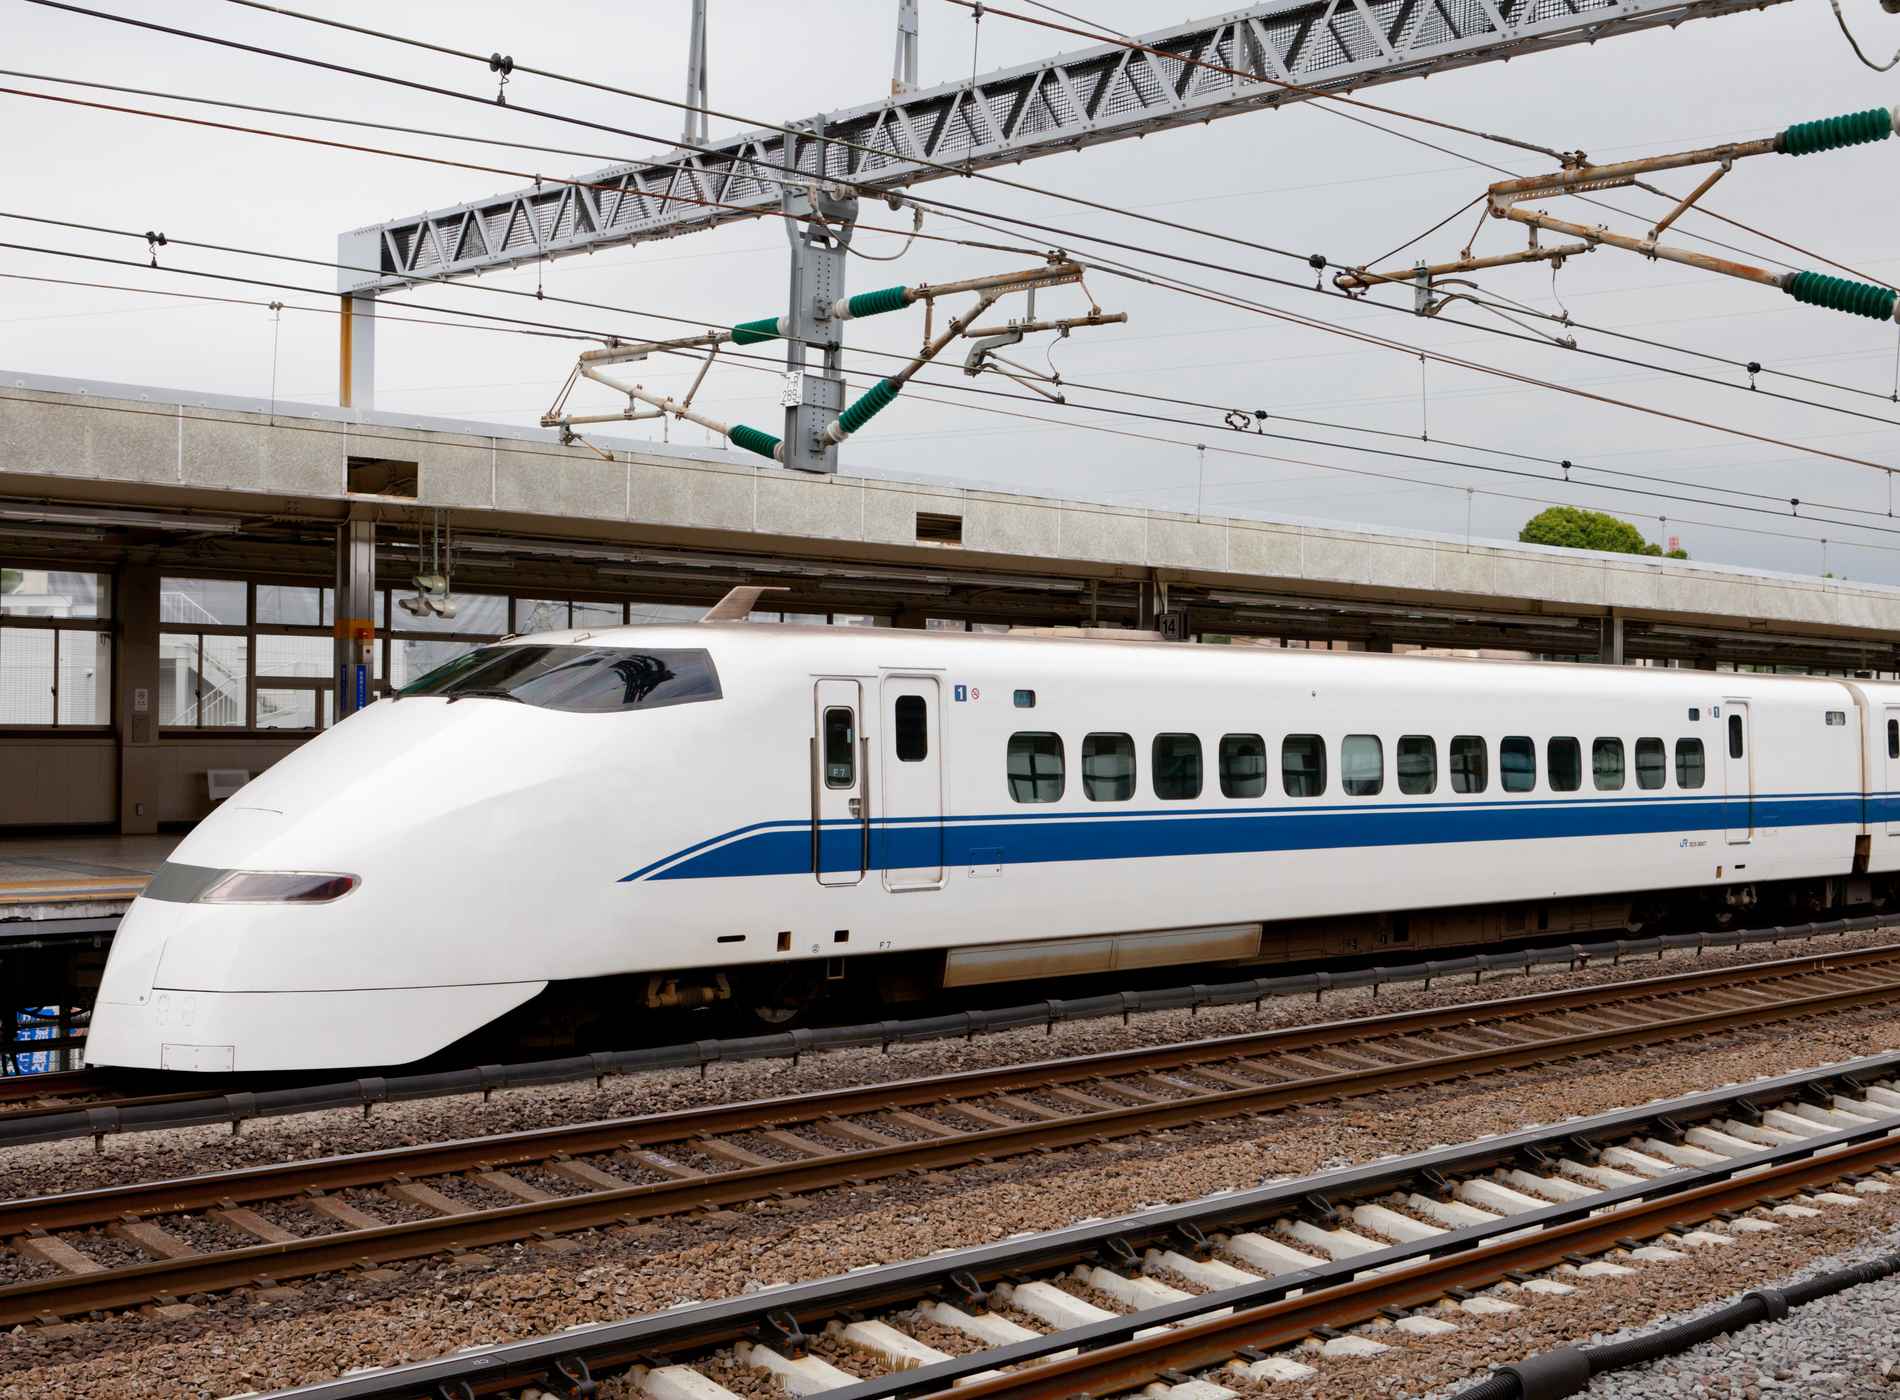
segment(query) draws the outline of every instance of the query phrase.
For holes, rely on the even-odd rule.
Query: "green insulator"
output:
[[[905,287],[895,286],[887,288],[858,294],[849,298],[847,304],[848,315],[852,318],[860,318],[903,309],[907,304]]]
[[[895,399],[901,387],[889,379],[882,379],[844,410],[837,422],[846,434],[855,434],[873,417]]]
[[[780,337],[779,319],[775,316],[741,323],[733,327],[733,343],[742,346],[773,340]]]
[[[1839,116],[1792,125],[1778,135],[1777,148],[1788,154],[1798,156],[1886,139],[1893,131],[1893,115],[1889,108],[1875,108]]]
[[[738,424],[729,429],[728,436],[736,446],[772,460],[777,460],[775,455],[782,439],[745,424]]]
[[[1891,289],[1807,271],[1796,273],[1784,288],[1797,301],[1883,321],[1892,318],[1897,294]]]

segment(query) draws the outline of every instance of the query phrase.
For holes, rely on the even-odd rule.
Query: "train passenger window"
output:
[[[824,711],[823,734],[825,783],[828,788],[849,789],[856,785],[856,742],[854,714],[850,707],[829,707]]]
[[[1488,787],[1488,754],[1486,740],[1480,736],[1463,735],[1454,737],[1450,745],[1449,755],[1452,790],[1458,793],[1483,793]]]
[[[920,695],[902,695],[896,699],[894,707],[894,734],[896,758],[902,762],[921,762],[928,756],[928,732],[926,699]]]
[[[1625,748],[1621,738],[1598,738],[1593,742],[1592,757],[1593,781],[1596,790],[1611,791],[1621,790],[1625,784]]]
[[[1658,789],[1664,786],[1666,771],[1666,751],[1662,740],[1655,738],[1645,738],[1637,740],[1635,756],[1638,787],[1644,789]]]
[[[1219,770],[1221,791],[1227,798],[1256,798],[1264,795],[1266,783],[1266,754],[1264,740],[1258,734],[1229,734],[1222,737],[1219,748]]]
[[[1092,801],[1127,801],[1134,796],[1136,784],[1136,757],[1133,739],[1125,734],[1096,733],[1085,736],[1082,749],[1081,766],[1085,797]]]
[[[1698,738],[1686,738],[1676,740],[1675,751],[1677,785],[1684,789],[1700,789],[1705,783],[1705,762],[1703,742]]]
[[[1525,736],[1509,736],[1500,740],[1500,767],[1502,788],[1508,792],[1526,792],[1534,789],[1536,780],[1536,754],[1534,740]]]
[[[1550,790],[1563,792],[1576,791],[1581,787],[1581,751],[1579,741],[1568,737],[1554,737],[1547,742],[1547,777]]]
[[[1012,800],[1021,803],[1052,803],[1061,799],[1065,784],[1063,745],[1056,733],[1016,733],[1009,738],[1007,752],[1007,777]]]
[[[1197,735],[1173,733],[1157,735],[1151,744],[1152,780],[1156,797],[1165,800],[1192,800],[1200,795],[1203,781],[1201,744]]]
[[[1728,718],[1728,753],[1730,758],[1740,758],[1744,756],[1744,737],[1742,715],[1732,712]]]
[[[1437,756],[1435,740],[1431,736],[1403,735],[1398,742],[1396,760],[1399,788],[1402,793],[1410,795],[1425,795],[1435,791],[1437,780]]]
[[[1887,742],[1889,758],[1900,758],[1900,719],[1889,718],[1887,722]]]
[[[1326,756],[1324,739],[1316,735],[1286,735],[1282,745],[1282,779],[1284,792],[1290,797],[1309,797],[1322,795],[1326,787]]]
[[[1342,790],[1349,796],[1379,795],[1383,786],[1383,751],[1381,741],[1376,735],[1347,735],[1342,742],[1341,757]]]

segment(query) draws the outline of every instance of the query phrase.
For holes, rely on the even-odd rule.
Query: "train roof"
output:
[[[1235,667],[1364,681],[1381,685],[1415,683],[1420,689],[1470,691],[1480,675],[1518,691],[1553,695],[1608,688],[1632,694],[1758,694],[1770,689],[1792,700],[1802,687],[1842,701],[1850,684],[1879,699],[1900,704],[1900,683],[1817,676],[1400,653],[1338,652],[1241,644],[1168,642],[1151,634],[1109,635],[1022,630],[993,633],[734,621],[636,624],[508,637],[505,643],[590,641],[609,645],[709,649],[721,665],[782,664],[788,651],[822,652],[829,659],[804,669],[874,671],[882,668],[971,664],[987,659],[1107,676],[1150,667],[1165,652],[1171,677],[1204,676],[1210,680],[1233,676]]]

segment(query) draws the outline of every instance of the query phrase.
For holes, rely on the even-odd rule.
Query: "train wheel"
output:
[[[794,967],[762,970],[745,979],[740,989],[740,999],[750,1020],[775,1031],[793,1028],[808,1020],[812,1011],[822,1000],[826,985],[818,966],[807,969]]]

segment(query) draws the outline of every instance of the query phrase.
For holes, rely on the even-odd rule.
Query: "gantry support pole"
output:
[[[376,299],[374,293],[342,295],[339,322],[339,406],[367,411],[375,408],[375,359]]]
[[[828,191],[818,175],[800,184],[793,151],[800,143],[787,140],[786,187],[783,194],[784,224],[790,246],[789,307],[780,332],[786,337],[786,376],[782,461],[786,467],[810,472],[837,473],[838,449],[824,434],[846,405],[841,362],[843,322],[831,308],[845,294],[847,249],[859,210],[856,194]],[[822,123],[816,121],[811,139],[820,143],[814,170],[823,172]],[[815,369],[807,363],[810,352],[818,351],[821,364]]]

